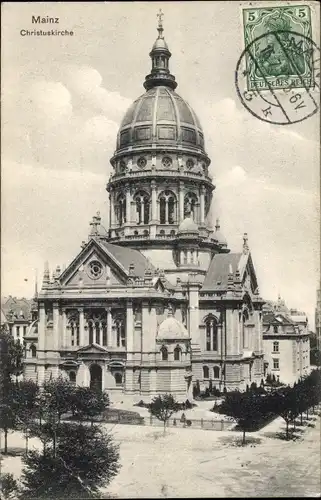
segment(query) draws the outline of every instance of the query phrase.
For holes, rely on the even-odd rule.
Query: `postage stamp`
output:
[[[242,9],[244,40],[245,48],[252,47],[246,54],[247,90],[256,90],[292,88],[306,88],[314,85],[313,70],[313,53],[308,41],[312,39],[311,13],[309,5],[291,5],[284,6],[258,7]]]

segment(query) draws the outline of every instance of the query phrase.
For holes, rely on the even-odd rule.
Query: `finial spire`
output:
[[[158,39],[159,38],[163,38],[163,25],[162,23],[163,19],[163,15],[164,15],[161,9],[160,9],[157,15],[158,19],[158,25],[157,29],[159,33]]]
[[[243,238],[243,253],[246,254],[249,252],[248,239],[248,234],[246,233],[244,233]]]
[[[158,36],[151,50],[150,55],[152,62],[152,69],[150,74],[145,77],[144,87],[147,91],[154,87],[161,86],[165,86],[175,90],[177,84],[174,77],[169,70],[169,60],[171,56],[171,52],[169,50],[163,35],[163,13],[161,8],[157,15],[158,19],[158,24],[157,28],[158,32]]]
[[[215,227],[216,231],[219,231],[220,229],[220,222],[219,218],[216,219],[216,223]]]

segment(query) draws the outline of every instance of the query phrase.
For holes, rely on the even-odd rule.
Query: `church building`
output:
[[[123,118],[117,137],[116,149],[111,159],[112,173],[107,185],[109,200],[109,228],[104,227],[99,213],[93,217],[88,241],[83,242],[79,253],[64,271],[58,267],[51,276],[46,265],[41,289],[37,295],[38,318],[28,333],[31,342],[26,347],[25,376],[40,382],[61,375],[78,385],[95,385],[111,393],[137,394],[143,399],[162,393],[170,393],[181,400],[192,399],[192,388],[198,382],[203,389],[211,383],[222,390],[244,389],[253,382],[259,384],[264,374],[261,300],[246,233],[240,253],[231,253],[217,221],[213,229],[210,210],[215,188],[209,171],[210,159],[206,152],[202,127],[196,114],[189,104],[176,93],[177,82],[169,69],[170,52],[163,35],[163,25],[160,17],[157,38],[150,53],[152,68],[144,82],[145,93],[133,102]]]

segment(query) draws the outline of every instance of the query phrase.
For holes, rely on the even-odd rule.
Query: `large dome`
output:
[[[117,142],[117,149],[121,149],[132,145],[143,146],[150,144],[160,144],[166,146],[179,145],[204,151],[204,138],[202,129],[199,121],[191,106],[172,89],[166,86],[157,86],[152,88],[138,98],[130,107],[127,111],[122,121],[118,135]]]

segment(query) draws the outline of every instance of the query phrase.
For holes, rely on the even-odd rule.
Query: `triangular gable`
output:
[[[92,343],[77,350],[77,354],[89,354],[106,353],[107,351],[107,349],[97,344],[93,343]]]
[[[240,259],[238,268],[242,282],[243,287],[247,290],[253,293],[257,290],[258,284],[255,270],[252,258],[250,252],[248,253],[243,253],[241,259]]]
[[[98,241],[92,238],[89,243],[86,245],[62,274],[59,279],[60,284],[63,286],[77,286],[81,281],[82,285],[90,285],[92,286],[104,284],[106,285],[125,284],[128,276],[128,273],[121,263]],[[98,261],[101,267],[101,274],[94,277],[91,275],[89,265],[93,261]]]

